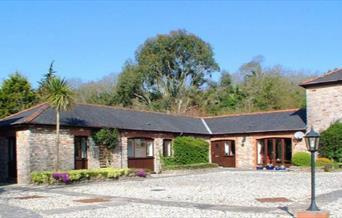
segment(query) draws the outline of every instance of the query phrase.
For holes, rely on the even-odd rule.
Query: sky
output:
[[[261,55],[265,58],[264,65],[269,66],[279,64],[291,70],[304,70],[308,72],[324,72],[342,66],[342,1],[184,1],[173,1],[28,1],[10,1],[0,2],[0,80],[7,78],[9,74],[18,71],[23,74],[36,86],[43,74],[47,72],[50,62],[54,60],[57,74],[68,79],[80,78],[84,81],[97,80],[111,73],[119,73],[125,61],[134,58],[135,51],[147,38],[179,29],[184,29],[196,35],[211,44],[214,50],[216,60],[222,69],[235,73],[241,65],[256,56]]]

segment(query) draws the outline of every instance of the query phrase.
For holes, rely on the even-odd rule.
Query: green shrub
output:
[[[172,165],[164,166],[165,171],[166,170],[170,170],[185,169],[198,169],[209,168],[213,168],[218,167],[218,165],[214,163],[198,163],[200,164],[195,164],[179,165]]]
[[[126,168],[122,169],[110,168],[100,168],[98,169],[93,169],[71,170],[64,172],[67,173],[71,182],[76,182],[84,180],[95,179],[113,179],[118,178],[121,176],[127,176],[131,174],[131,170]],[[33,172],[31,175],[31,179],[32,183],[39,184],[51,184],[59,182],[55,180],[52,176],[53,173],[50,171],[45,171],[43,172]]]
[[[321,133],[320,144],[319,151],[320,155],[334,160],[338,162],[342,162],[342,124],[341,122],[337,122],[333,124],[332,124],[329,128]]]
[[[119,131],[116,129],[111,129],[103,128],[95,133],[92,137],[97,145],[104,145],[108,147],[106,148],[113,149],[117,146],[117,145],[119,141]]]
[[[309,153],[305,152],[298,152],[294,154],[292,158],[292,163],[297,166],[310,166],[311,164],[311,157]]]
[[[162,158],[164,167],[165,166],[176,165],[182,165],[202,163],[208,163],[208,158],[209,144],[205,140],[197,138],[192,137],[188,137],[182,136],[183,137],[178,137],[174,139],[173,144],[173,152],[174,152],[172,157],[164,158]]]
[[[332,164],[326,164],[325,166],[324,164],[323,170],[324,168],[324,172],[331,172],[335,169],[332,168],[334,168]]]
[[[40,184],[50,184],[54,183],[54,179],[52,177],[52,172],[50,171],[45,171],[41,172],[32,172],[31,175],[31,180],[33,183]]]
[[[320,167],[330,164],[332,164],[333,160],[332,162],[330,159],[322,157],[320,157],[316,159],[316,165]]]

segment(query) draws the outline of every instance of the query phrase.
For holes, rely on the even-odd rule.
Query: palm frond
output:
[[[72,106],[74,101],[74,94],[72,90],[68,84],[67,83],[65,79],[61,79],[56,77],[55,78],[51,78],[48,82],[47,87],[47,100],[50,105],[54,108],[59,111],[65,111],[69,110]]]

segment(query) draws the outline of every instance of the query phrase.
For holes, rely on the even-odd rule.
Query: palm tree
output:
[[[57,152],[55,170],[58,171],[59,169],[59,164],[60,160],[59,153],[59,149],[60,127],[60,112],[70,110],[73,104],[73,91],[64,79],[61,79],[57,77],[52,77],[48,82],[46,88],[47,86],[47,93],[46,97],[48,102],[50,106],[56,110],[56,154]]]

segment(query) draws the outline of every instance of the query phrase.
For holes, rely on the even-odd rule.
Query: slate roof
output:
[[[213,117],[203,118],[173,115],[163,113],[136,111],[105,106],[82,104],[76,104],[71,111],[61,113],[61,126],[100,128],[104,127],[130,130],[136,130],[177,133],[200,134],[204,135],[217,134],[223,134],[256,132],[304,130],[306,125],[305,110],[292,110],[236,115]],[[0,120],[0,127],[9,127],[24,124],[49,125],[55,125],[55,111],[46,104],[42,104]]]
[[[293,110],[276,111],[270,112],[245,114],[205,118],[206,122],[213,134],[222,134],[247,133],[265,132],[284,131],[290,131],[305,130],[306,124],[306,111],[304,110],[295,109]]]
[[[103,127],[133,130],[158,131],[163,132],[183,133],[202,134],[207,134],[209,133],[200,119],[192,117],[180,116],[172,115],[163,113],[149,112],[135,111],[104,106],[81,104],[76,104],[71,111],[61,113],[61,126],[73,126],[99,128]],[[0,127],[17,125],[20,124],[32,124],[55,125],[55,111],[46,104],[43,104],[33,108],[11,116],[0,121]]]
[[[305,87],[314,86],[324,84],[338,83],[342,83],[342,68],[338,69],[336,69],[325,74],[321,76],[305,81],[304,82],[300,84],[300,86]]]

